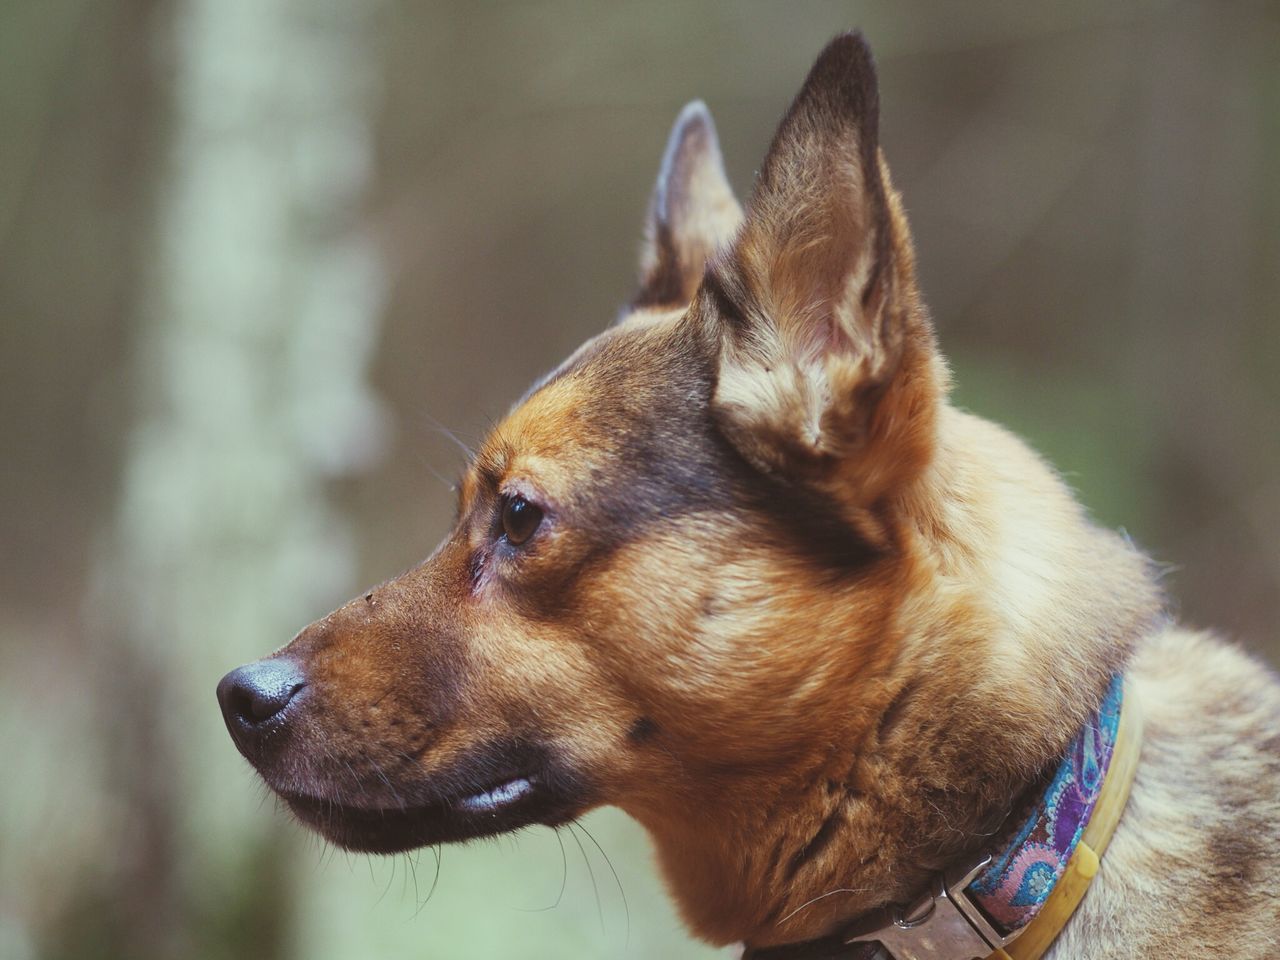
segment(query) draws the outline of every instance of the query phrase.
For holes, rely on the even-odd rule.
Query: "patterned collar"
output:
[[[1066,755],[1000,852],[980,857],[936,878],[932,889],[908,908],[884,908],[831,936],[807,942],[744,952],[746,960],[1037,960],[1065,925],[1098,869],[1099,862],[1127,800],[1136,767],[1141,738],[1141,723],[1132,693],[1126,696],[1122,675],[1114,677],[1101,704],[1072,743]]]

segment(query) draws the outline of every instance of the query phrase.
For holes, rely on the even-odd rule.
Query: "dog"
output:
[[[728,185],[711,116],[695,101],[676,120],[650,203],[638,292],[625,314],[534,386],[489,436],[464,474],[454,528],[426,561],[309,626],[281,651],[226,675],[217,692],[234,743],[300,820],[345,849],[383,853],[568,822],[599,805],[617,805],[647,828],[672,895],[693,934],[759,957],[1051,957],[1055,960],[1280,956],[1280,683],[1260,663],[1209,635],[1183,629],[1169,619],[1152,565],[1127,539],[1093,525],[1055,472],[1011,433],[948,404],[949,375],[919,291],[907,219],[879,144],[877,75],[861,34],[841,35],[822,52],[772,140],[745,213]],[[1067,831],[1061,850],[1028,838],[1032,830]],[[983,900],[981,872],[1031,857],[991,880]],[[1006,915],[1014,908],[1035,913],[1025,928]],[[1022,883],[1002,904],[990,891]]]

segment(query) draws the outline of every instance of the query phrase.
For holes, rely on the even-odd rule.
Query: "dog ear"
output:
[[[742,211],[725,174],[714,123],[705,104],[695,100],[684,107],[672,128],[650,201],[640,264],[640,287],[633,306],[683,306],[689,303],[701,280],[709,258],[728,244],[742,221]]]
[[[719,368],[712,409],[722,429],[744,456],[762,470],[782,476],[801,474],[865,505],[921,467],[932,453],[933,412],[946,378],[915,285],[913,255],[906,223],[878,147],[878,88],[870,51],[860,34],[846,34],[832,41],[819,57],[780,126],[765,159],[745,221],[730,252],[712,262],[695,304],[718,342]]]

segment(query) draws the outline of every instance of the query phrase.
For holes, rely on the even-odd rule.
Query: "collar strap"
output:
[[[1126,693],[1121,675],[1115,676],[1100,707],[1079,734],[1033,808],[1018,825],[1005,849],[997,855],[984,855],[937,876],[928,892],[908,907],[879,909],[831,937],[746,953],[748,960],[1039,960],[1073,914],[1085,894],[1126,805],[1136,771],[1141,744],[1141,719],[1133,692]]]

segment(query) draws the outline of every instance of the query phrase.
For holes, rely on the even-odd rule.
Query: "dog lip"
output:
[[[593,804],[594,793],[589,779],[546,744],[525,736],[478,745],[458,760],[425,775],[386,782],[372,793],[343,789],[343,779],[306,779],[283,783],[264,770],[268,785],[284,800],[297,819],[343,848],[359,852],[388,853],[500,834],[535,824],[558,826],[580,815]],[[371,792],[376,785],[364,784]]]
[[[536,776],[520,776],[506,780],[495,786],[464,797],[457,805],[466,810],[474,812],[493,812],[518,802],[535,789]]]
[[[343,848],[361,852],[392,853],[435,844],[460,841],[499,834],[537,823],[556,826],[581,813],[586,795],[554,786],[541,772],[521,776],[506,775],[499,781],[462,795],[420,803],[382,806],[356,805],[312,794],[278,791],[293,813],[303,822]]]
[[[476,813],[491,813],[508,806],[514,805],[534,792],[540,779],[535,772],[516,775],[507,774],[460,797],[453,797],[414,803],[399,802],[386,805],[369,804],[347,799],[338,799],[324,794],[285,790],[276,791],[287,802],[315,810],[321,810],[357,816],[366,815],[385,816],[389,814],[404,815],[426,814],[455,808],[461,811]]]

